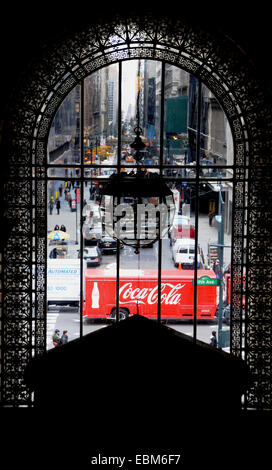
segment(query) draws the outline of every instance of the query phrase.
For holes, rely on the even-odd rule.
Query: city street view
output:
[[[48,248],[47,292],[48,300],[47,327],[47,348],[53,348],[52,337],[55,331],[60,335],[67,330],[69,341],[105,326],[117,316],[120,320],[138,313],[154,320],[159,316],[168,326],[191,336],[195,334],[194,317],[197,323],[196,339],[229,350],[230,273],[231,251],[232,185],[231,181],[232,147],[231,133],[224,113],[210,91],[202,84],[203,107],[201,117],[201,132],[197,131],[198,116],[195,104],[199,93],[198,84],[195,78],[182,70],[166,64],[164,71],[161,63],[153,61],[129,61],[122,64],[122,76],[117,64],[104,68],[85,79],[83,91],[79,85],[69,94],[59,109],[52,124],[48,145]],[[160,233],[161,242],[153,242],[158,226],[159,199],[152,194],[137,207],[141,209],[141,219],[135,213],[135,200],[129,194],[120,201],[113,198],[108,206],[104,194],[113,175],[128,175],[136,178],[140,167],[151,183],[154,174],[163,179],[172,200],[171,215]],[[128,238],[132,238],[137,224],[137,237],[146,238],[145,245],[138,250]],[[163,81],[164,111],[162,116],[161,101]],[[120,97],[118,81],[123,76]],[[119,310],[117,304],[117,285],[119,285]],[[200,158],[197,150],[200,138]],[[108,207],[113,207],[111,219]],[[140,141],[141,150],[135,150]]]

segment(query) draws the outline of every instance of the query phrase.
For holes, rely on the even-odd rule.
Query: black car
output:
[[[102,253],[102,254],[110,252],[116,253],[117,249],[117,240],[109,236],[104,236],[99,240],[98,244],[98,248],[99,247]],[[120,248],[123,248],[123,245],[121,241],[120,244]]]
[[[96,246],[91,246],[83,249],[83,257],[87,264],[87,267],[98,266],[101,264],[102,256],[100,249]],[[79,255],[80,257],[80,252]]]

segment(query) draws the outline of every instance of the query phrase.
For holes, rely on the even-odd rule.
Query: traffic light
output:
[[[218,258],[218,246],[216,246],[208,244],[208,256],[210,264],[212,264],[212,262],[217,260]]]

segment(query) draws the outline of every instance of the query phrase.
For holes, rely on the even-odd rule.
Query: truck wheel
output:
[[[123,320],[127,318],[128,318],[129,314],[129,313],[126,309],[120,308],[119,309],[119,320]],[[113,309],[110,316],[110,319],[112,319],[116,320],[116,309]]]

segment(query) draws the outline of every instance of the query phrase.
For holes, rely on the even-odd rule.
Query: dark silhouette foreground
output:
[[[115,449],[133,444],[143,450],[146,445],[151,449],[153,445],[167,446],[173,450],[175,446],[188,449],[197,442],[198,446],[220,440],[216,433],[218,429],[226,428],[226,421],[233,423],[240,413],[241,396],[247,387],[249,379],[248,373],[243,361],[201,342],[194,343],[191,338],[156,322],[140,316],[133,316],[116,324],[110,325],[60,347],[50,350],[43,356],[32,361],[26,369],[25,378],[26,382],[35,393],[37,407],[54,420],[54,416],[58,416],[61,423],[64,416],[68,427],[63,427],[61,432],[69,432],[81,442],[81,451],[91,445],[105,447],[113,445]],[[186,457],[191,460],[199,457],[188,452]]]

